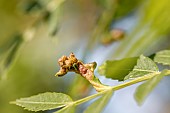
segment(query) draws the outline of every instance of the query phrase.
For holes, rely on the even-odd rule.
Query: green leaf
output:
[[[0,47],[0,75],[2,78],[2,79],[6,78],[6,74],[15,60],[18,54],[17,54],[21,45],[23,41],[22,36],[20,34],[16,34],[18,35],[15,35],[13,39],[4,44],[4,45]]]
[[[48,4],[48,9],[49,9],[51,13],[49,21],[49,32],[52,37],[54,37],[58,31],[60,27],[60,25],[62,21],[60,20],[62,20],[63,8],[65,0],[57,0],[55,1],[56,0],[52,1]],[[55,4],[57,5],[54,5]]]
[[[89,106],[88,107],[84,112],[85,113],[101,113],[107,104],[110,99],[112,95],[113,91],[110,91],[108,92],[101,97],[97,100],[94,102]]]
[[[137,64],[134,68],[133,71],[128,74],[125,78],[125,80],[128,79],[132,79],[146,75],[152,73],[158,72],[159,70],[156,64],[154,63],[156,62],[154,62],[149,58],[142,55],[141,55],[139,59],[137,60]]]
[[[139,15],[139,19],[137,23],[134,27],[134,29],[129,32],[131,33],[126,34],[126,37],[122,40],[117,48],[112,54],[113,55],[112,58],[122,58],[126,56],[127,57],[137,56],[143,53],[151,53],[159,49],[167,47],[167,45],[162,46],[162,43],[166,44],[167,43],[169,39],[168,35],[170,31],[170,18],[168,18],[168,14],[170,14],[170,7],[168,7],[169,0],[165,0],[159,1],[159,4],[153,0],[145,0],[144,2],[140,4],[140,10],[135,13]],[[167,13],[162,13],[162,11],[164,11]],[[166,37],[162,37],[163,34]],[[156,18],[160,17],[159,18],[159,19]]]
[[[164,71],[160,74],[157,75],[151,79],[142,84],[137,88],[134,96],[136,101],[137,101],[138,105],[141,105],[144,101],[146,98],[157,85],[162,79],[165,75],[166,74],[166,70]]]
[[[73,105],[69,106],[67,106],[53,113],[75,113],[75,106]]]
[[[134,58],[126,58],[121,60],[107,61],[98,68],[98,72],[102,75],[104,75],[108,78],[112,78],[112,79],[121,81],[125,79],[123,78],[128,74],[129,74],[130,71],[133,70],[134,66],[136,65],[137,61],[138,58],[136,57],[132,57]]]
[[[164,65],[170,65],[170,50],[164,50],[162,51],[161,51],[157,53],[156,54],[154,58],[154,61],[160,63],[162,63]]]
[[[60,93],[53,93],[48,92],[44,93],[33,96],[26,98],[17,99],[15,102],[10,102],[13,103],[19,106],[23,107],[28,110],[33,111],[49,110],[51,109],[58,108],[66,106],[72,102],[72,100],[68,95]]]

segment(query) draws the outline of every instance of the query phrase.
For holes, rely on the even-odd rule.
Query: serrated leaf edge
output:
[[[50,110],[63,107],[67,106],[73,103],[74,102],[65,102],[65,104],[61,103],[59,103],[59,104],[64,104],[60,106],[54,108],[54,107],[49,108],[45,110],[32,110],[27,108],[21,104],[17,102],[18,101],[20,101],[20,100],[21,99],[25,99],[25,98],[20,98],[20,99],[17,99],[16,101],[12,101],[11,100],[10,104],[15,104],[22,107],[26,110],[31,111],[35,111],[35,112],[39,111],[43,111]],[[44,92],[46,93],[42,93],[28,97],[25,97],[28,98],[30,98],[35,96],[39,96],[40,95],[49,93],[50,94],[54,93],[57,94],[62,94],[68,96],[69,99],[73,101],[71,97],[68,95],[63,93],[49,92]],[[38,103],[42,104],[48,102],[37,102]],[[56,104],[58,104],[58,103],[57,103],[53,102]],[[20,102],[25,102],[23,101],[22,101]],[[32,103],[36,103],[36,102],[34,102]],[[51,104],[49,101],[48,103],[50,103]],[[25,101],[27,103],[29,102],[27,102]]]

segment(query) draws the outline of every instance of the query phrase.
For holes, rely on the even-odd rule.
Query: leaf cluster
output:
[[[154,62],[160,63],[165,65],[169,65],[170,57],[170,50],[159,51],[154,57],[153,60],[150,58],[143,55],[141,55],[138,59],[136,58],[128,58],[120,60],[114,61],[107,61],[98,68],[100,74],[104,75],[108,78],[110,78],[116,80],[124,80],[126,81],[116,86],[113,86],[103,91],[87,97],[74,101],[68,95],[61,93],[49,93],[51,92],[44,93],[30,97],[18,99],[14,102],[10,102],[23,107],[28,110],[35,111],[46,110],[50,110],[56,108],[62,108],[54,113],[74,113],[75,111],[76,106],[95,98],[100,97],[90,105],[84,112],[85,113],[98,112],[98,113],[102,112],[112,96],[113,92],[115,91],[134,84],[143,81],[145,82],[138,86],[134,95],[137,102],[140,106],[143,103],[146,98],[162,79],[165,75],[169,75],[170,74],[170,70],[165,69],[161,71],[159,69],[156,63]],[[119,74],[117,77],[115,71],[120,71]],[[116,65],[121,66],[123,66],[117,69]],[[122,65],[122,62],[124,62],[125,65]],[[125,71],[123,72],[121,74],[121,71]]]

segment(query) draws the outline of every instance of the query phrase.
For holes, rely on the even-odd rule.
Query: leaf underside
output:
[[[125,80],[129,79],[133,79],[139,77],[152,73],[158,72],[159,70],[156,64],[154,63],[156,62],[154,62],[149,58],[142,55],[141,55],[139,59],[137,60],[137,64],[134,68],[133,71],[130,72],[125,78]]]
[[[123,78],[131,71],[132,71],[137,62],[138,57],[135,57],[131,58],[126,58],[121,60],[107,61],[98,68],[98,72],[102,75],[104,75],[108,78],[112,78],[112,79],[121,81],[125,79]]]
[[[101,113],[105,107],[112,96],[113,92],[114,91],[109,91],[97,100],[94,102],[89,106],[88,107],[84,112],[85,113]]]
[[[144,101],[146,98],[157,85],[162,79],[165,75],[166,72],[164,70],[162,73],[157,75],[153,78],[147,81],[139,86],[138,87],[136,90],[135,94],[134,95],[136,102],[137,100],[138,105],[142,105]]]
[[[164,65],[170,65],[170,50],[164,50],[162,51],[161,51],[157,53],[156,54],[154,58],[154,61],[158,63],[162,63]]]
[[[48,93],[44,93],[29,97],[25,98],[18,99],[14,102],[11,102],[19,106],[24,107],[24,109],[26,109],[32,111],[38,111],[51,110],[51,109],[63,107],[72,102],[72,100],[68,95],[60,93],[54,93],[46,92]]]

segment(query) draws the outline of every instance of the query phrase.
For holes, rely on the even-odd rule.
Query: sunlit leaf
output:
[[[127,79],[131,79],[143,76],[151,73],[158,72],[159,70],[156,64],[154,63],[156,62],[154,62],[149,58],[142,55],[141,55],[139,59],[137,60],[137,64],[134,68],[133,71],[132,71],[124,78]]]
[[[111,97],[113,93],[113,91],[110,91],[108,92],[101,97],[90,105],[84,112],[85,113],[101,113],[107,104]]]
[[[170,65],[170,50],[164,50],[162,51],[161,51],[157,53],[156,54],[154,58],[154,61],[160,63],[162,63],[164,65]]]
[[[125,79],[123,78],[128,74],[129,74],[130,71],[133,70],[134,66],[136,65],[137,61],[138,58],[136,57],[132,57],[134,58],[127,58],[120,60],[107,61],[98,68],[98,72],[102,75],[104,75],[108,78],[112,78],[112,79],[121,81]]]
[[[13,103],[19,106],[24,107],[24,109],[26,109],[32,111],[50,110],[51,109],[63,107],[67,105],[72,102],[72,100],[68,95],[60,93],[54,93],[46,92],[48,93],[44,93],[37,95],[26,98],[17,99],[15,102],[10,102]]]
[[[164,70],[162,73],[157,75],[153,78],[140,85],[136,90],[135,95],[134,94],[135,99],[140,106],[144,101],[146,98],[157,85],[162,79],[165,75],[166,73]]]

